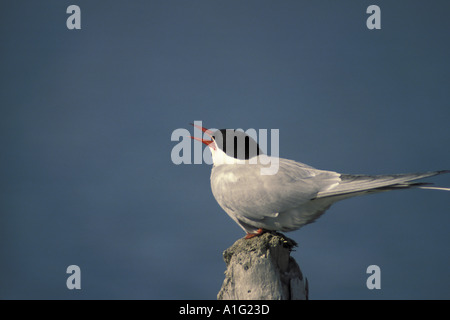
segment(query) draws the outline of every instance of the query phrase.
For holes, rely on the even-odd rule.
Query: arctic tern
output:
[[[212,139],[208,140],[195,137],[190,138],[200,141],[209,147],[212,154],[213,166],[211,174],[211,186],[214,197],[223,210],[247,233],[245,238],[249,239],[266,231],[293,231],[316,220],[335,202],[355,196],[392,190],[413,188],[432,189],[450,191],[450,188],[429,187],[430,183],[416,182],[415,180],[450,172],[450,170],[435,171],[419,173],[381,175],[368,175],[342,174],[336,172],[316,169],[308,165],[291,160],[280,158],[270,157],[264,154],[255,140],[243,132],[230,129],[221,129],[213,131],[194,124],[199,129]],[[260,170],[266,167],[272,161],[278,161],[278,171],[274,174],[262,175]]]

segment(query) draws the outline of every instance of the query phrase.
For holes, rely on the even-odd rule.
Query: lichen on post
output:
[[[225,272],[225,278],[222,287],[217,296],[218,300],[304,300],[308,299],[308,285],[307,280],[303,275],[297,263],[290,255],[290,253],[296,245],[295,241],[286,237],[280,233],[274,232],[267,232],[262,235],[251,239],[240,239],[234,243],[231,247],[224,251],[223,256],[228,269]]]

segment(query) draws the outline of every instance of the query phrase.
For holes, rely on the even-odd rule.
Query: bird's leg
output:
[[[247,235],[243,238],[247,239],[250,239],[256,236],[258,236],[264,233],[266,231],[261,228],[260,228],[255,232],[257,233],[247,233]]]

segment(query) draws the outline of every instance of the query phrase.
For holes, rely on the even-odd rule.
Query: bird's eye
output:
[[[210,137],[213,138],[211,139],[215,140],[215,136],[214,135]]]

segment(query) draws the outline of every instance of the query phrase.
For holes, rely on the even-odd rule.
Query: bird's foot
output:
[[[257,233],[247,233],[247,235],[243,238],[246,239],[250,239],[254,237],[259,236],[265,232],[265,230],[261,228],[260,228],[255,232]]]

